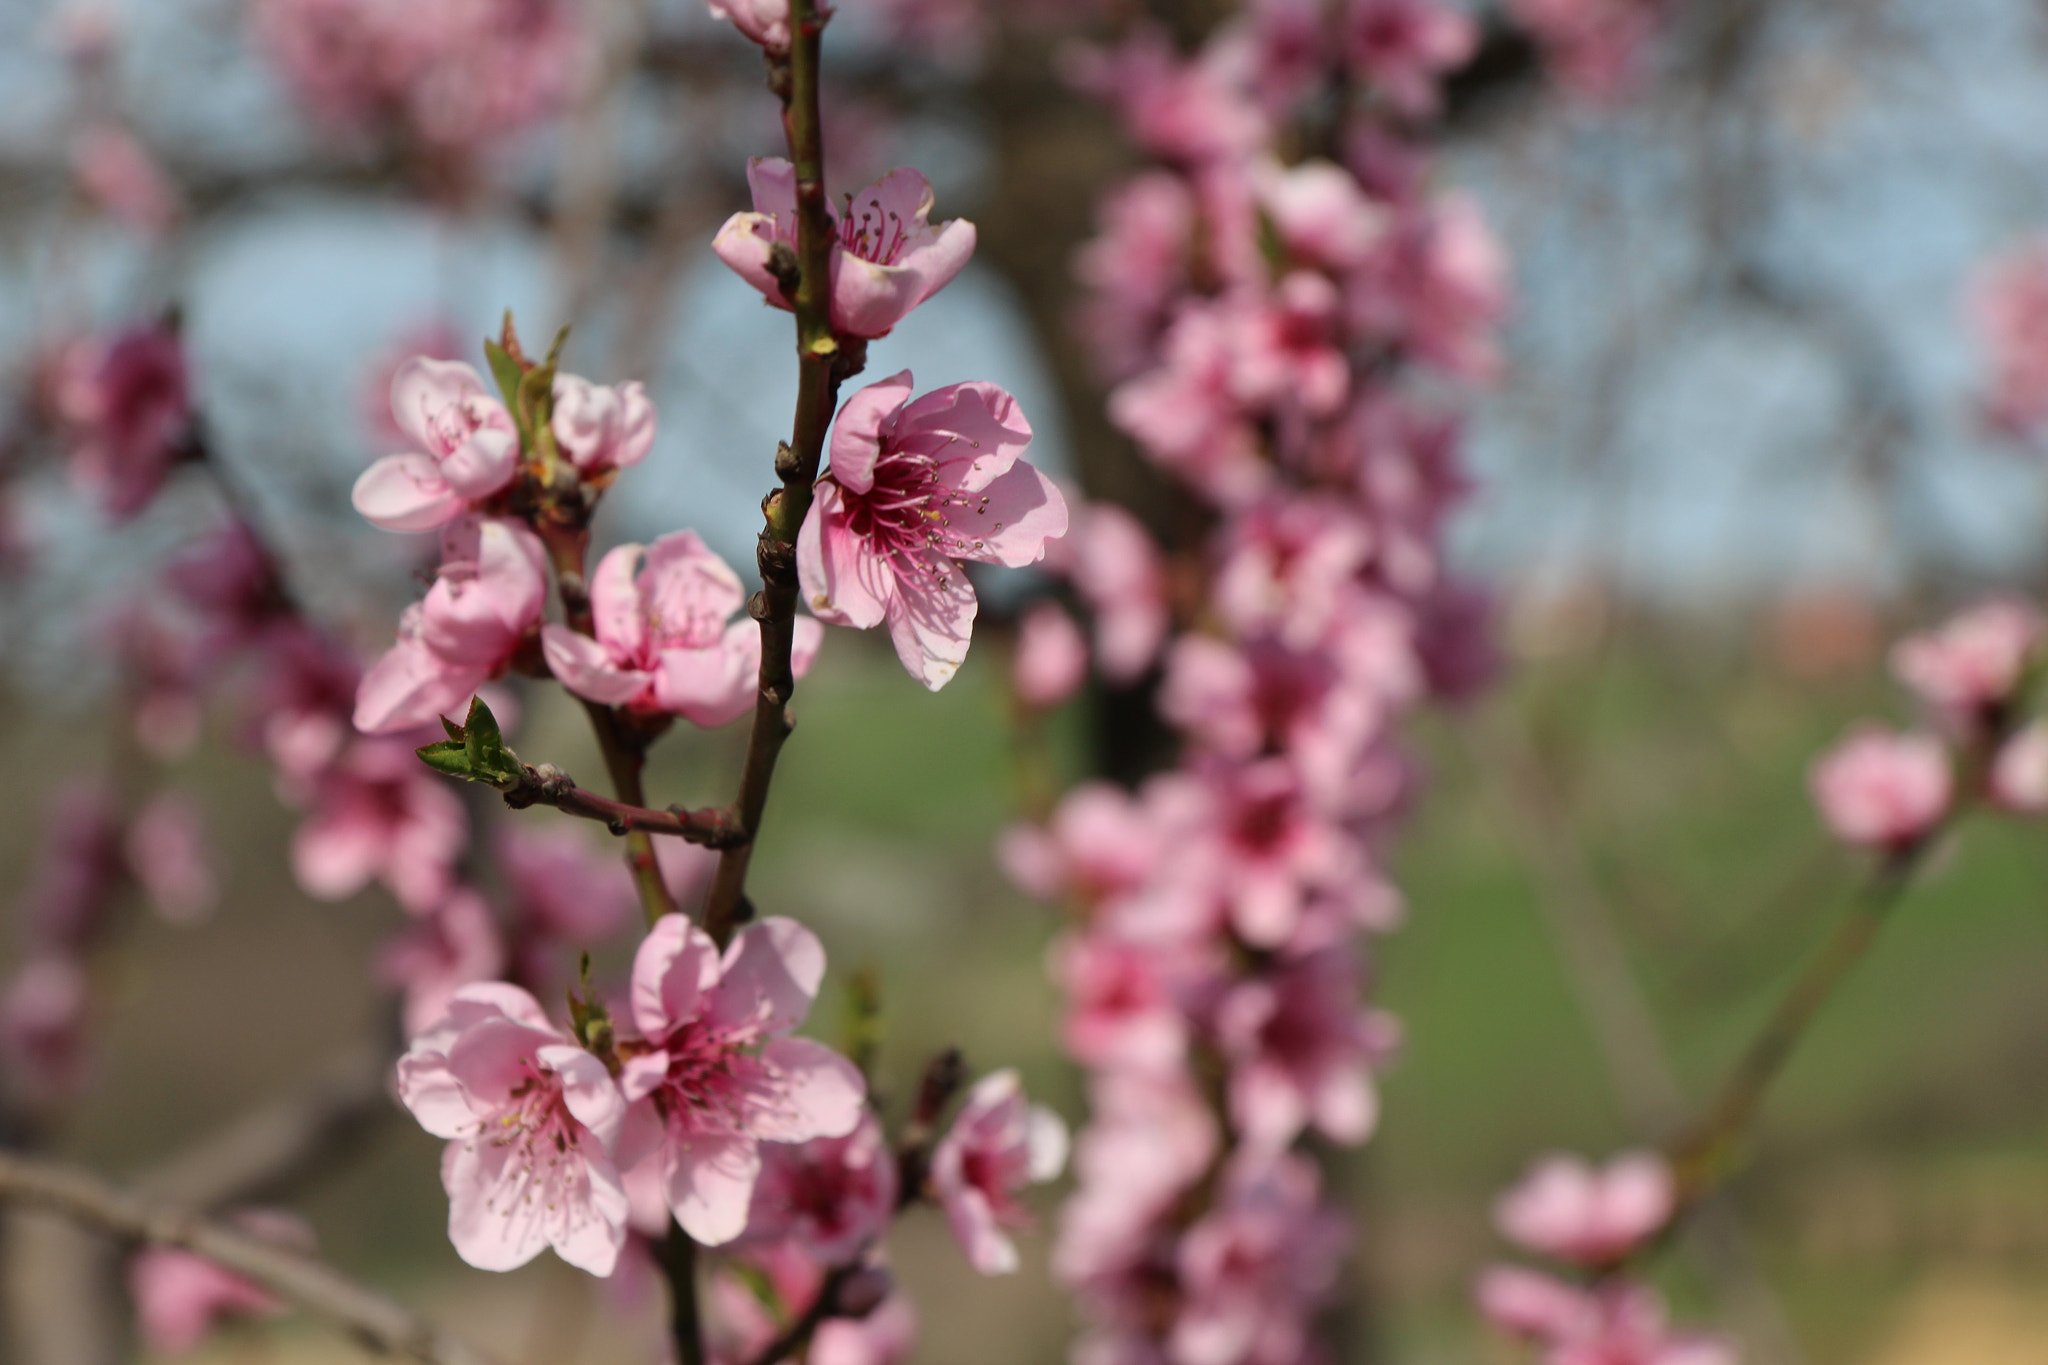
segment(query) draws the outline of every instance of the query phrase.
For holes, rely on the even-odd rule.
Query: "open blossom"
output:
[[[149,324],[100,342],[76,344],[62,356],[54,373],[54,404],[71,440],[71,472],[74,484],[96,495],[108,516],[125,521],[148,506],[176,464],[195,455],[187,362],[180,336],[167,324]]]
[[[1188,1231],[1177,1252],[1183,1300],[1171,1337],[1171,1359],[1191,1365],[1225,1365],[1226,1361],[1277,1362],[1304,1359],[1312,1318],[1337,1286],[1342,1256],[1351,1238],[1343,1219],[1320,1204],[1318,1171],[1303,1157],[1285,1154],[1239,1154],[1225,1174],[1216,1207]]]
[[[312,808],[294,836],[291,854],[295,878],[307,893],[323,900],[339,900],[354,894],[374,880],[382,880],[406,908],[421,913],[436,905],[454,880],[454,865],[467,834],[467,818],[460,799],[447,783],[420,762],[410,745],[401,740],[375,739],[358,741],[311,789]]]
[[[499,491],[511,480],[519,460],[519,437],[509,412],[469,364],[418,356],[399,366],[391,382],[392,417],[413,448],[375,461],[358,479],[351,494],[355,509],[373,524],[390,531],[423,531],[452,522],[471,506]]]
[[[928,180],[915,170],[899,168],[854,196],[843,212],[835,212],[835,235],[830,268],[830,324],[838,334],[869,338],[884,336],[912,310],[951,281],[973,255],[976,227],[965,219],[934,226],[927,221],[935,200]],[[790,307],[769,264],[775,247],[796,248],[796,177],[792,164],[777,158],[757,158],[748,163],[755,210],[732,215],[715,238],[712,249],[724,262],[777,307]]]
[[[1217,1028],[1230,1066],[1229,1110],[1248,1147],[1280,1151],[1310,1125],[1332,1141],[1354,1146],[1367,1138],[1377,1123],[1378,1101],[1370,1073],[1395,1050],[1399,1028],[1391,1016],[1359,1006],[1361,969],[1347,947],[1333,946],[1299,957],[1231,988],[1218,1010]]]
[[[884,1232],[896,1210],[898,1187],[897,1161],[875,1114],[867,1109],[850,1133],[795,1144],[769,1143],[762,1145],[762,1169],[754,1188],[746,1232],[747,1241],[790,1239],[816,1262],[829,1265],[849,1261]]]
[[[1140,522],[1122,507],[1106,502],[1084,502],[1073,506],[1069,534],[1048,544],[1047,565],[1067,576],[1093,617],[1093,645],[1098,666],[1107,680],[1124,685],[1139,679],[1155,659],[1171,625],[1165,566],[1156,544]]]
[[[760,627],[747,616],[732,619],[744,604],[745,592],[737,575],[690,530],[663,535],[650,546],[631,544],[615,547],[600,560],[590,586],[595,638],[552,623],[541,628],[542,649],[552,672],[569,690],[593,702],[680,715],[704,727],[723,725],[748,712],[754,704],[761,648]],[[795,621],[792,663],[796,677],[805,675],[821,643],[822,628],[815,619],[800,617]]]
[[[392,733],[431,723],[439,716],[461,716],[482,684],[503,674],[518,651],[540,627],[546,592],[545,549],[525,526],[506,520],[469,518],[455,523],[443,532],[443,561],[424,600],[401,616],[398,642],[362,677],[353,718],[358,729],[371,734]]]
[[[971,560],[1021,568],[1043,558],[1046,541],[1066,533],[1068,508],[1057,486],[1021,457],[1031,441],[1031,430],[1010,394],[986,382],[950,385],[915,399],[908,370],[856,392],[840,410],[831,436],[831,467],[817,481],[815,500],[797,539],[797,566],[805,599],[821,620],[866,629],[885,622],[906,670],[934,691],[951,679],[966,655],[978,600],[957,560]]]
[[[1065,1163],[1069,1141],[1065,1124],[1048,1109],[1027,1104],[1017,1072],[1005,1069],[986,1076],[971,1089],[951,1129],[933,1150],[930,1179],[955,1235],[975,1269],[984,1274],[1010,1273],[1018,1267],[1017,1251],[1004,1229],[1029,1222],[1015,1196],[1025,1185],[1055,1179]]]
[[[1949,757],[1943,743],[1928,735],[1898,734],[1874,725],[1861,726],[1814,763],[1808,782],[1823,819],[1837,838],[1854,845],[1896,850],[1909,847],[1931,831],[1947,811],[1953,786]]]
[[[1967,724],[2013,699],[2044,635],[2040,615],[2024,601],[2005,599],[1986,602],[1956,616],[1936,630],[1902,639],[1894,646],[1890,661],[1894,674],[1938,715]]]
[[[559,450],[586,478],[639,463],[651,450],[655,434],[655,411],[640,382],[629,382],[615,387],[596,385],[575,375],[561,374],[554,380],[552,428]]]
[[[627,1199],[611,1155],[626,1107],[605,1065],[553,1025],[530,994],[503,983],[484,983],[457,991],[444,1018],[416,1039],[398,1067],[398,1095],[429,1134],[449,1139],[441,1173],[450,1201],[450,1238],[462,1259],[481,1270],[513,1270],[551,1245],[562,1259],[600,1277],[610,1275],[625,1240]]]
[[[1503,1235],[1531,1250],[1593,1268],[1617,1261],[1667,1224],[1675,1208],[1676,1188],[1668,1162],[1652,1151],[1621,1154],[1601,1170],[1571,1156],[1549,1156],[1537,1162],[1524,1179],[1495,1203],[1494,1218]]]
[[[636,953],[632,975],[631,1014],[645,1041],[630,1045],[619,1083],[635,1111],[627,1164],[658,1155],[670,1207],[682,1229],[705,1246],[730,1242],[744,1231],[765,1142],[797,1143],[851,1133],[863,1114],[864,1080],[850,1062],[816,1041],[787,1036],[806,1016],[825,971],[824,951],[811,931],[786,918],[772,917],[741,929],[723,955],[705,932],[678,914],[657,922]]]
[[[1610,1282],[1597,1289],[1583,1289],[1519,1267],[1498,1266],[1483,1274],[1475,1291],[1482,1314],[1499,1329],[1544,1347],[1543,1365],[1736,1365],[1737,1355],[1726,1342],[1707,1336],[1670,1331],[1661,1299],[1648,1287],[1624,1280]]]
[[[137,1332],[153,1352],[181,1356],[198,1348],[221,1318],[271,1317],[286,1312],[286,1306],[266,1290],[203,1256],[177,1248],[150,1246],[138,1251],[128,1264],[128,1286],[135,1309]],[[229,1216],[229,1221],[243,1231],[295,1250],[310,1249],[313,1231],[296,1216],[274,1210],[250,1209]]]

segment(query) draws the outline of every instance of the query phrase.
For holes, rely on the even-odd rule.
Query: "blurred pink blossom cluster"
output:
[[[2048,420],[2048,239],[2020,243],[1981,265],[1969,285],[1965,300],[1966,319],[1991,370],[1988,388],[1981,400],[1985,420],[1994,431],[2015,439],[2032,438]]]
[[[1509,0],[1508,13],[1537,43],[1554,78],[1570,93],[1595,102],[1612,101],[1631,92],[1643,76],[1650,46],[1673,8],[1672,0]]]
[[[2048,813],[2048,722],[2029,717],[2025,701],[2039,669],[2045,625],[2037,609],[2015,598],[1995,598],[1964,610],[1936,629],[1899,640],[1890,654],[1891,671],[1920,704],[1925,728],[1903,733],[1864,721],[1812,765],[1810,789],[1825,825],[1841,842],[1898,857],[1925,843],[1964,802],[1981,797],[1995,807],[2020,814]]]
[[[593,57],[582,5],[565,0],[261,0],[251,8],[255,34],[294,93],[324,125],[345,136],[400,133],[430,151],[460,154],[474,152],[561,108],[578,88]]]
[[[1664,1232],[1678,1209],[1676,1181],[1663,1156],[1648,1152],[1628,1152],[1598,1168],[1572,1156],[1552,1155],[1535,1162],[1523,1180],[1496,1203],[1493,1220],[1502,1235],[1526,1250],[1565,1264],[1576,1276],[1591,1276],[1584,1285],[1518,1266],[1495,1266],[1479,1278],[1476,1295],[1482,1314],[1499,1330],[1536,1346],[1545,1365],[1735,1365],[1735,1351],[1721,1339],[1670,1330],[1660,1296],[1628,1272],[1628,1259]]]
[[[1156,683],[1156,707],[1178,739],[1180,762],[1132,791],[1097,781],[1072,790],[1045,823],[1007,834],[1001,852],[1014,881],[1072,913],[1051,965],[1066,996],[1065,1046],[1089,1071],[1093,1118],[1075,1142],[1076,1191],[1062,1215],[1054,1272],[1080,1299],[1087,1326],[1076,1360],[1184,1365],[1292,1365],[1317,1354],[1315,1317],[1334,1291],[1349,1234],[1302,1142],[1362,1143],[1378,1121],[1374,1076],[1398,1048],[1398,1024],[1369,1003],[1373,937],[1399,924],[1403,905],[1380,860],[1415,779],[1395,737],[1401,720],[1424,699],[1462,696],[1488,673],[1484,603],[1444,565],[1442,527],[1466,491],[1447,392],[1498,372],[1497,329],[1506,305],[1506,262],[1470,201],[1426,189],[1425,125],[1440,107],[1440,80],[1473,54],[1478,33],[1463,10],[1428,0],[1355,0],[1339,6],[1275,1],[1253,5],[1189,57],[1152,29],[1070,62],[1071,78],[1105,98],[1156,165],[1112,189],[1076,266],[1089,294],[1081,323],[1112,389],[1110,418],[1204,504],[1206,533],[1169,551],[1122,509],[1085,503],[1049,561],[1090,623],[1085,631],[1057,604],[1032,609],[1019,640],[1018,694],[1035,707],[1057,703],[1091,667],[1114,687]],[[1357,92],[1315,154],[1284,162],[1276,150],[1332,87]]]

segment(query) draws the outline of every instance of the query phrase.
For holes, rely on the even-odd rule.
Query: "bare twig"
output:
[[[125,1240],[193,1251],[248,1279],[282,1299],[323,1318],[379,1353],[428,1365],[490,1365],[490,1358],[377,1292],[357,1284],[323,1262],[236,1229],[207,1220],[183,1208],[124,1191],[93,1174],[60,1164],[0,1152],[0,1200],[42,1207]]]
[[[716,808],[688,809],[675,805],[660,810],[607,798],[577,786],[566,774],[550,765],[524,765],[521,782],[503,790],[506,804],[517,810],[543,804],[579,817],[605,824],[615,836],[636,832],[671,835],[714,849],[731,847],[745,838],[729,810]]]

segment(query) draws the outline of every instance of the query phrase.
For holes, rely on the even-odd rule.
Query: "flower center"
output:
[[[847,213],[839,222],[839,236],[843,248],[860,259],[886,266],[896,265],[909,243],[909,232],[900,214],[885,210],[871,198],[849,204]]]

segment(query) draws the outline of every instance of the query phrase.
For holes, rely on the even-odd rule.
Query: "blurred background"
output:
[[[2025,0],[1668,0],[1641,80],[1597,98],[1549,78],[1530,39],[1484,6],[1489,40],[1451,86],[1440,175],[1476,196],[1511,260],[1515,295],[1501,380],[1468,409],[1480,491],[1456,529],[1460,560],[1496,589],[1506,670],[1488,695],[1412,736],[1430,780],[1393,861],[1412,914],[1378,959],[1381,997],[1407,1027],[1377,1138],[1341,1169],[1367,1236],[1354,1270],[1357,1359],[1411,1365],[1514,1360],[1468,1310],[1471,1277],[1499,1252],[1488,1205],[1534,1153],[1652,1141],[1696,1103],[1852,892],[1860,867],[1825,839],[1805,797],[1806,764],[1855,717],[1906,713],[1882,666],[1889,640],[1977,593],[2047,582],[2048,478],[2040,451],[1987,416],[1992,366],[1965,303],[1984,266],[2048,227],[2048,12]],[[467,357],[509,306],[530,341],[573,323],[567,367],[597,380],[643,377],[662,415],[655,453],[604,507],[600,545],[690,525],[744,566],[795,386],[787,323],[711,258],[709,237],[746,200],[744,161],[781,145],[756,53],[688,0],[581,0],[587,43],[547,109],[485,109],[489,131],[415,137],[384,116],[348,123],[304,97],[260,3],[0,4],[0,370],[25,415],[36,371],[60,340],[178,310],[209,435],[301,601],[363,649],[381,648],[427,562],[352,514],[347,489],[384,443],[370,415],[394,355],[451,344]],[[1746,1337],[1751,1361],[1796,1365],[2035,1365],[2048,1354],[2048,853],[2036,829],[1965,826],[1790,1068],[1709,1246],[1669,1262],[1679,1304]],[[1079,1116],[1041,958],[1056,924],[999,876],[990,849],[1050,766],[1066,783],[1097,768],[1115,712],[1084,696],[1029,738],[1014,732],[1003,634],[991,626],[950,688],[927,697],[876,639],[836,631],[803,694],[756,871],[756,901],[816,926],[839,968],[873,967],[885,1007],[881,1078],[901,1094],[935,1048],[957,1042],[978,1071],[1015,1063],[1037,1097]],[[844,0],[830,32],[835,184],[914,164],[982,234],[970,271],[872,350],[870,372],[1001,382],[1031,414],[1039,463],[1102,497],[1157,497],[1102,414],[1102,390],[1073,334],[1072,260],[1103,184],[1134,163],[1105,115],[1059,80],[1071,14],[958,0]],[[171,774],[202,807],[222,878],[217,914],[187,929],[136,912],[106,955],[91,1086],[49,1145],[115,1175],[138,1178],[392,1025],[367,966],[403,915],[381,891],[322,905],[296,889],[268,768],[212,729]],[[8,819],[0,822],[0,895],[28,894],[62,776],[126,764],[102,625],[220,510],[211,485],[175,484],[144,518],[113,528],[24,437],[8,439],[10,542],[23,552],[0,597]],[[548,1258],[506,1277],[467,1271],[446,1244],[437,1147],[393,1106],[276,1198],[304,1212],[336,1263],[429,1309],[520,1363],[623,1360],[657,1334],[657,1287],[599,1286]],[[1045,1278],[1040,1232],[1016,1281],[974,1277],[928,1212],[899,1226],[891,1250],[925,1317],[918,1360],[1008,1365],[1062,1358],[1068,1312]],[[737,728],[671,736],[649,773],[657,801],[722,801],[744,741]],[[292,1318],[223,1334],[201,1358],[224,1362],[348,1361],[356,1348]],[[580,773],[599,766],[575,708],[532,691],[517,746]],[[90,136],[113,128],[158,169],[157,199],[107,193]],[[1192,34],[1226,6],[1176,0],[1143,7]],[[835,994],[813,1017],[828,1038],[845,1010]]]

